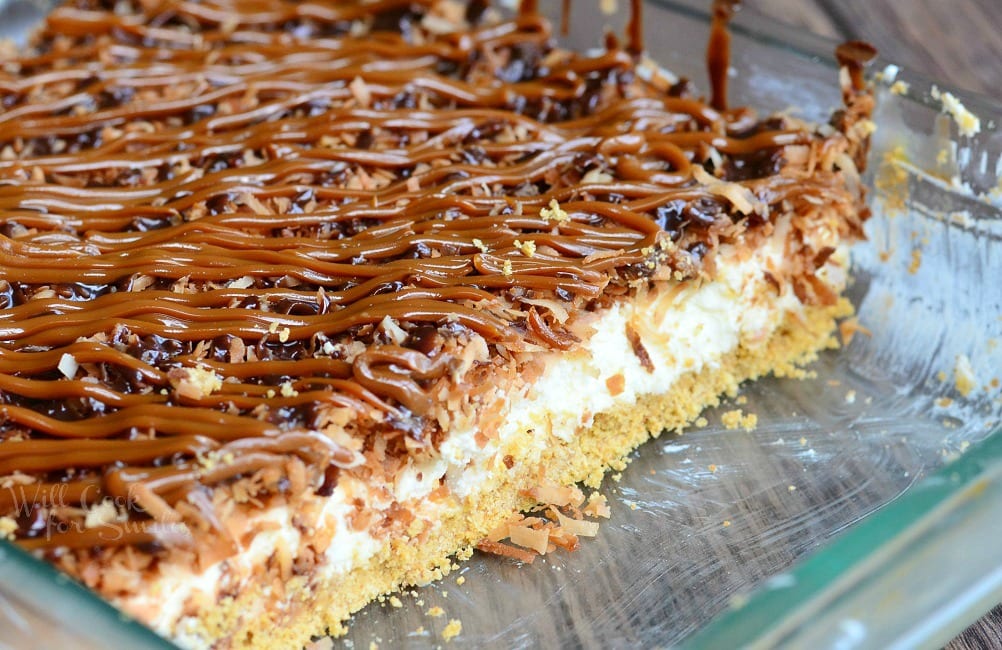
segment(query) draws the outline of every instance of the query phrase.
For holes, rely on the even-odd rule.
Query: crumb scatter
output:
[[[746,414],[740,409],[734,409],[726,412],[721,416],[721,421],[726,429],[732,430],[741,428],[747,431],[752,431],[758,426],[758,418],[756,414]]]

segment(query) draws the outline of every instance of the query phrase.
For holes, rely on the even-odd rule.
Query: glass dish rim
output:
[[[733,599],[731,607],[719,614],[679,646],[687,650],[697,650],[728,647],[775,647],[804,625],[810,624],[811,613],[821,611],[826,604],[844,596],[850,599],[863,581],[860,571],[895,567],[900,572],[899,557],[891,552],[951,515],[964,514],[975,496],[989,484],[1002,482],[1002,430],[995,430],[961,456],[907,489],[903,494],[839,533],[781,574],[784,579],[769,579],[746,596]],[[928,647],[940,647],[976,620],[951,620],[935,631],[939,636]],[[1002,597],[1002,583],[986,599],[990,602],[979,615],[983,615],[997,603],[992,599]]]

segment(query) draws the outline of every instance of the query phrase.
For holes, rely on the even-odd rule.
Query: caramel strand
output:
[[[727,98],[728,76],[731,56],[730,51],[731,37],[729,26],[734,14],[740,7],[741,0],[713,0],[711,19],[711,29],[706,52],[707,68],[711,89],[711,106],[718,111],[726,111],[728,103]]]
[[[642,55],[644,50],[643,25],[643,0],[630,0],[630,8],[627,26],[627,44],[626,49],[633,57],[638,58]]]

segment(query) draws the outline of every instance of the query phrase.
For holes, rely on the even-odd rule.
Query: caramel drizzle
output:
[[[728,75],[731,57],[730,51],[731,37],[729,26],[735,12],[740,9],[741,0],[713,0],[711,19],[711,28],[706,51],[707,70],[712,91],[710,105],[718,111],[726,111],[727,104]]]
[[[356,465],[359,457],[319,432],[330,409],[350,409],[371,445],[374,410],[388,417],[380,435],[403,441],[393,453],[419,453],[432,444],[434,393],[448,378],[451,358],[444,342],[484,337],[493,354],[571,347],[575,340],[550,313],[521,299],[553,299],[572,311],[592,308],[640,277],[696,277],[722,233],[762,227],[767,218],[745,218],[691,177],[711,148],[729,161],[762,161],[785,145],[811,143],[810,132],[731,121],[717,74],[712,104],[630,83],[642,45],[639,14],[634,15],[628,46],[590,57],[553,52],[550,28],[528,0],[513,19],[454,33],[415,35],[433,0],[322,4],[221,0],[202,3],[174,1],[120,15],[78,3],[55,10],[31,51],[0,71],[0,270],[0,436],[0,476],[25,473],[37,482],[0,490],[0,513],[17,511],[19,540],[29,549],[151,543],[158,525],[178,519],[174,506],[190,494],[296,460],[308,467],[313,488],[334,468]],[[93,504],[108,496],[132,499],[136,529],[111,541],[88,529],[56,534],[36,526],[38,512],[58,496],[63,505]],[[771,205],[809,195],[835,203],[851,201],[827,180],[782,178],[765,166],[741,181]],[[220,389],[199,397],[174,388],[170,371],[199,366],[226,380]],[[404,341],[390,341],[380,328],[389,319],[405,333]],[[70,379],[59,374],[67,355],[82,368]],[[363,353],[349,358],[337,345],[365,342]],[[233,348],[254,350],[258,360],[231,357]],[[554,200],[569,218],[546,217]],[[392,26],[352,35],[352,26],[377,27]]]
[[[626,30],[627,32],[627,44],[626,48],[629,53],[638,59],[644,51],[643,24],[642,12],[643,0],[630,0],[630,8],[629,17]]]

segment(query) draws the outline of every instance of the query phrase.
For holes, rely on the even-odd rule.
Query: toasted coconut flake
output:
[[[568,320],[569,316],[569,312],[556,300],[540,298],[521,298],[520,301],[524,303],[548,309],[555,319],[562,324]]]
[[[64,353],[61,357],[57,367],[60,372],[68,379],[73,379],[79,369],[79,365],[75,357],[69,353]]]
[[[157,521],[163,523],[180,523],[181,519],[179,513],[167,504],[167,502],[146,485],[142,483],[135,483],[130,489],[130,495],[134,500],[143,510]]]
[[[151,286],[156,282],[155,278],[149,275],[141,274],[136,274],[129,283],[128,288],[129,292],[139,292],[144,290]]]
[[[447,18],[429,13],[422,18],[421,25],[424,29],[433,34],[440,35],[448,34],[456,31],[458,26]]]
[[[593,492],[589,498],[587,504],[582,511],[585,515],[595,517],[610,518],[611,512],[606,497],[598,492]]]
[[[15,471],[13,474],[0,478],[0,488],[9,489],[19,485],[30,485],[38,482],[38,478]]]
[[[157,522],[150,525],[146,530],[156,537],[158,541],[166,547],[179,548],[189,548],[193,546],[194,542],[194,538],[186,524],[178,522]]]
[[[605,184],[613,182],[613,176],[597,168],[588,171],[581,179],[581,184]]]
[[[522,525],[511,525],[509,528],[509,538],[512,543],[523,547],[531,549],[542,555],[546,553],[549,545],[549,530],[545,529],[535,529]]]
[[[592,537],[596,536],[599,529],[599,523],[575,519],[564,515],[560,512],[556,511],[557,519],[562,529],[571,534],[584,537]]]
[[[536,556],[532,552],[499,542],[485,539],[479,542],[476,546],[478,550],[500,556],[507,557],[529,564],[533,562]]]
[[[833,159],[834,163],[840,168],[845,176],[847,188],[857,194],[862,183],[860,175],[856,165],[851,156],[844,152],[839,152]]]
[[[256,215],[267,215],[272,213],[258,198],[249,192],[239,194],[236,204],[240,205],[244,205],[251,209]]]
[[[714,166],[714,169],[719,169],[723,167],[724,163],[723,158],[718,150],[712,146],[707,147],[707,157]]]
[[[254,277],[247,275],[240,278],[233,280],[228,283],[227,287],[233,289],[246,289],[252,287],[254,284]]]
[[[360,106],[367,107],[371,104],[372,97],[370,89],[364,80],[360,77],[356,76],[349,85],[349,89]]]
[[[607,250],[605,251],[600,251],[591,254],[582,259],[582,264],[586,266],[593,264],[596,262],[621,255],[623,251],[617,250]]]
[[[580,546],[580,541],[578,536],[563,528],[550,528],[550,541],[554,546],[570,552],[576,551]]]
[[[607,378],[605,382],[607,389],[612,396],[616,396],[622,393],[625,389],[625,378],[623,373],[617,373]]]
[[[783,155],[788,165],[797,166],[806,166],[810,160],[811,148],[806,145],[787,145],[783,150]]]
[[[716,178],[699,165],[692,165],[693,178],[699,183],[705,186],[708,191],[729,201],[737,211],[743,214],[751,214],[755,212],[761,212],[766,206],[746,187],[737,183],[728,182]]]
[[[538,486],[522,493],[525,495],[532,498],[538,503],[556,506],[580,506],[584,501],[584,495],[576,486],[558,486],[551,485],[547,486]]]
[[[380,326],[388,338],[398,345],[402,345],[408,338],[408,334],[389,316],[384,316],[380,324]]]
[[[492,542],[499,542],[509,536],[509,525],[507,521],[501,525],[497,526],[487,533],[485,540]]]

